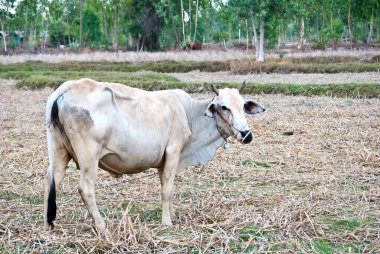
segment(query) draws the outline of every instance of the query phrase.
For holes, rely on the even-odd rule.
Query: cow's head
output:
[[[264,112],[265,108],[253,100],[245,101],[240,94],[245,85],[245,82],[236,89],[225,88],[223,89],[216,89],[212,84],[212,89],[217,95],[208,106],[204,115],[215,119],[217,127],[222,136],[225,138],[229,136],[233,136],[242,143],[247,144],[251,142],[253,138],[252,132],[247,123],[244,113],[253,114]]]

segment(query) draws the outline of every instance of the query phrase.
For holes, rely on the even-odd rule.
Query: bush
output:
[[[51,46],[56,47],[60,45],[67,45],[69,42],[69,34],[70,26],[66,23],[63,21],[59,20],[50,24],[49,35],[49,37]]]
[[[339,19],[334,19],[332,25],[332,31],[331,28],[326,28],[322,30],[322,40],[328,40],[332,43],[334,47],[341,38],[344,32],[344,27],[343,22]]]
[[[70,43],[70,48],[72,52],[76,53],[77,52],[79,47],[79,43],[78,43],[75,41],[74,41]]]

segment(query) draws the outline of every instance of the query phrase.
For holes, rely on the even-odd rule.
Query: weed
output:
[[[313,243],[317,251],[322,254],[328,254],[333,253],[334,247],[329,241],[325,240],[315,240]]]
[[[149,210],[145,210],[141,211],[141,215],[140,216],[141,221],[161,221],[162,214],[162,210],[161,207],[156,207],[154,208]]]
[[[356,220],[339,220],[337,221],[336,221],[332,224],[337,228],[351,231],[360,226],[360,222]]]
[[[262,167],[266,169],[268,169],[272,167],[268,164],[264,162],[255,161],[254,164],[257,166]]]

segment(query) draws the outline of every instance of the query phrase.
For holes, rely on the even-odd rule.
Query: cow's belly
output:
[[[159,168],[163,167],[164,163],[164,148],[158,147],[145,147],[145,149],[140,146],[136,147],[131,146],[127,151],[112,152],[107,154],[100,159],[99,163],[99,167],[105,170],[115,174],[133,174],[141,172],[146,170],[150,168]]]
[[[163,166],[163,162],[159,163],[151,164],[153,163],[136,163],[135,161],[131,160],[126,161],[121,159],[118,155],[114,154],[106,154],[99,162],[99,166],[100,168],[109,172],[112,174],[118,175],[127,174],[133,174],[142,172],[150,168],[160,168]]]

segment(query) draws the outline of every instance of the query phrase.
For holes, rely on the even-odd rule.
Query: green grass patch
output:
[[[320,253],[324,254],[328,254],[333,253],[334,247],[329,241],[325,240],[315,240],[314,243],[315,249]]]
[[[246,159],[241,162],[241,165],[244,166],[250,167],[255,166],[261,167],[267,169],[271,168],[272,167],[268,164],[264,162],[257,161],[253,161],[250,159]]]
[[[374,226],[375,222],[374,218],[369,217],[361,220],[354,218],[343,219],[339,219],[331,218],[326,216],[322,216],[319,218],[319,222],[328,226],[331,230],[345,232],[350,232],[355,230],[359,228],[364,228],[368,226]]]
[[[311,251],[312,249],[321,254],[343,253],[362,253],[364,249],[364,245],[361,243],[354,244],[349,242],[345,243],[335,243],[331,241],[324,239],[316,239],[310,242],[304,242],[304,246]]]
[[[207,61],[203,62],[181,61],[168,61],[150,62],[138,63],[126,62],[122,63],[106,62],[73,62],[51,63],[38,62],[26,61],[28,62],[14,64],[0,65],[0,72],[19,71],[25,72],[46,71],[76,71],[81,72],[90,70],[96,72],[112,71],[117,72],[126,72],[149,71],[166,73],[171,72],[187,72],[195,70],[199,70],[207,72],[228,71],[230,70],[230,61]]]
[[[253,237],[255,238],[258,237],[262,237],[265,233],[265,231],[255,226],[250,226],[243,230],[242,230],[239,236],[239,239],[244,242],[248,241],[249,240]]]
[[[242,179],[239,177],[229,177],[231,178],[227,178],[223,181],[217,183],[218,187],[222,187],[226,185],[231,186],[233,186],[240,182]]]
[[[376,72],[380,70],[380,63],[375,63],[350,62],[330,63],[297,63],[289,62],[267,61],[263,63],[258,63],[251,60],[250,61],[244,60],[235,60],[230,63],[230,71],[235,74],[263,73],[339,73],[350,72],[354,73],[369,72]]]
[[[337,228],[351,231],[359,227],[361,224],[360,222],[354,219],[352,220],[339,220],[334,222],[333,225]]]
[[[160,207],[155,207],[155,208],[147,210],[141,211],[140,217],[141,221],[161,221],[162,215],[162,208]]]
[[[258,84],[248,83],[245,89],[244,93],[255,94],[259,93],[270,94],[279,94],[292,95],[299,96],[297,95],[312,96],[327,96],[346,97],[369,98],[376,98],[380,97],[380,84],[376,83],[367,83],[357,84],[353,83],[343,84]]]
[[[254,164],[257,166],[262,167],[266,169],[268,169],[272,167],[268,164],[264,162],[255,161]]]
[[[364,62],[357,58],[341,58],[321,57],[319,58],[299,58],[269,59],[263,63],[258,63],[249,58],[245,59],[221,61],[169,61],[147,62],[87,62],[76,62],[46,63],[38,61],[29,61],[21,63],[0,65],[0,73],[12,71],[32,72],[37,71],[77,71],[81,72],[89,70],[96,72],[108,71],[123,72],[149,71],[166,73],[173,72],[187,72],[197,70],[205,72],[230,71],[236,74],[259,73],[291,73],[295,72],[302,73],[329,73],[352,72],[367,72],[380,70],[380,62],[368,60]]]
[[[149,90],[157,90],[177,88],[181,87],[183,84],[177,79],[171,76],[164,74],[152,72],[137,72],[133,73],[125,72],[78,72],[70,71],[68,72],[59,72],[55,73],[49,72],[34,72],[27,76],[17,73],[0,74],[0,78],[12,78],[18,80],[17,85],[19,88],[26,87],[32,89],[39,89],[45,87],[51,87],[56,88],[67,80],[75,80],[83,78],[88,78],[100,81],[119,83]]]
[[[42,196],[36,194],[30,195],[20,194],[6,191],[6,192],[0,194],[0,200],[3,200],[11,202],[13,201],[17,201],[30,203],[34,205],[41,204],[43,203],[43,199]]]
[[[6,65],[0,65],[0,79],[16,79],[18,88],[39,89],[45,87],[51,87],[55,88],[68,80],[74,80],[82,78],[90,78],[98,81],[119,83],[147,90],[159,90],[180,88],[188,92],[201,92],[210,91],[210,84],[187,82],[181,82],[176,78],[164,73],[149,71],[137,71],[142,69],[135,68],[133,72],[128,69],[129,64],[135,66],[136,64],[114,63],[72,63],[50,64],[38,62]],[[246,87],[243,92],[247,94],[276,94],[312,96],[328,96],[345,97],[368,98],[380,98],[380,84],[366,83],[359,84],[355,83],[341,84],[269,84],[247,83]],[[239,84],[234,82],[232,83],[215,83],[219,87],[230,87],[236,88]],[[182,65],[178,62],[165,62],[166,64],[175,66],[177,64]],[[140,68],[144,64],[137,64]],[[267,64],[278,64],[276,62]]]
[[[252,160],[248,159],[244,160],[240,163],[242,164],[240,165],[247,166],[249,167],[254,165],[254,162]]]

